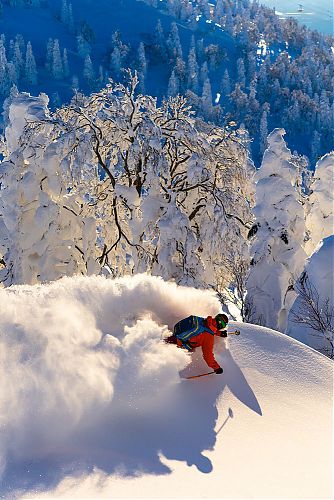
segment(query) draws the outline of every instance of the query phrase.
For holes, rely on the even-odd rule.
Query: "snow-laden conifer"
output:
[[[222,89],[223,95],[228,96],[231,92],[231,85],[230,80],[229,73],[227,69],[225,69],[221,85]]]
[[[163,60],[167,59],[167,51],[165,34],[161,23],[161,20],[159,19],[156,26],[154,34],[154,44],[155,48],[159,55]]]
[[[77,50],[79,55],[80,55],[84,60],[86,56],[91,53],[91,47],[90,45],[80,33],[77,36],[76,41],[77,39]]]
[[[246,87],[246,80],[245,67],[244,62],[242,58],[239,58],[237,61],[237,79],[243,89],[244,88]]]
[[[18,83],[18,77],[17,73],[16,68],[13,62],[9,62],[7,65],[8,81],[10,87],[12,87],[12,85],[17,85]]]
[[[48,72],[51,73],[52,71],[53,52],[54,40],[51,38],[49,38],[47,43],[46,50],[45,67]]]
[[[8,104],[8,121],[5,132],[5,159],[0,166],[1,183],[0,200],[0,209],[2,223],[0,233],[0,247],[5,265],[1,272],[1,281],[7,286],[12,284],[44,282],[57,279],[62,276],[67,275],[94,273],[99,269],[94,258],[96,234],[95,221],[90,217],[85,216],[82,203],[75,193],[70,192],[69,178],[64,179],[64,165],[57,160],[66,154],[66,143],[61,143],[53,140],[52,123],[44,124],[50,117],[47,107],[48,99],[44,94],[35,99],[26,94],[15,95]],[[38,132],[36,136],[25,126],[28,121],[31,127],[37,126]]]
[[[202,100],[202,112],[204,117],[209,119],[211,117],[212,107],[212,94],[211,83],[208,77],[204,82],[202,93],[201,102]]]
[[[89,54],[88,54],[85,59],[84,64],[83,75],[86,82],[90,88],[92,88],[94,84],[95,80],[95,74],[92,62]]]
[[[69,13],[68,8],[67,0],[62,0],[61,10],[60,15],[60,20],[65,24],[69,23],[68,22]]]
[[[170,58],[176,60],[178,57],[182,59],[183,57],[182,48],[180,40],[178,28],[176,23],[172,22],[171,26],[171,30],[167,40],[167,44],[169,52]]]
[[[18,78],[19,80],[23,74],[24,70],[24,62],[22,54],[20,45],[18,40],[16,40],[14,46],[13,63],[15,66]]]
[[[247,284],[248,293],[247,298],[248,320],[281,331],[285,331],[288,312],[295,298],[293,288],[302,271],[307,256],[303,248],[305,233],[305,227],[304,208],[300,198],[299,186],[301,182],[299,167],[287,147],[283,137],[286,132],[282,129],[275,129],[268,137],[268,148],[264,154],[261,167],[256,174],[256,202],[254,210],[256,221],[249,235],[252,239],[251,254],[252,258],[250,272]]]
[[[287,333],[291,336],[308,345],[318,350],[332,359],[334,358],[334,305],[333,286],[334,264],[334,236],[331,232],[329,236],[324,238],[306,263],[305,267],[298,280],[295,286],[297,297],[290,311],[288,322]]]
[[[145,47],[143,43],[144,42],[140,42],[138,49],[138,68],[139,72],[145,76],[147,72],[147,64],[145,51]]]
[[[311,191],[308,204],[309,210],[306,216],[306,226],[308,233],[308,237],[305,245],[305,249],[308,255],[311,255],[321,241],[334,233],[334,203],[333,199],[334,187],[334,151],[322,157],[318,162],[317,162],[312,183],[310,187]]]
[[[174,97],[179,93],[180,87],[180,83],[178,78],[176,75],[175,69],[173,69],[168,83],[167,94],[168,97]]]
[[[260,146],[260,153],[263,154],[266,149],[268,145],[267,140],[268,132],[267,109],[265,108],[262,113],[260,123],[260,134],[259,138]]]
[[[52,74],[54,78],[58,80],[62,79],[64,75],[62,59],[60,50],[59,41],[58,39],[54,40],[52,55]]]
[[[30,85],[36,85],[37,83],[37,70],[35,58],[33,54],[31,42],[27,42],[27,46],[25,64],[25,78],[26,82]]]
[[[4,94],[7,92],[8,88],[8,73],[7,62],[6,49],[4,45],[2,40],[0,40],[0,94]]]
[[[188,80],[187,85],[190,90],[195,93],[198,94],[199,90],[198,73],[199,69],[196,57],[196,52],[195,47],[191,48],[188,57],[188,65],[187,69],[188,73]]]
[[[63,54],[63,65],[64,77],[67,78],[69,77],[70,73],[70,71],[68,57],[67,49],[65,48],[64,47]]]

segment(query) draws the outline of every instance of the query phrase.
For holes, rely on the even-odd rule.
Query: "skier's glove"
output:
[[[226,338],[227,336],[227,331],[225,330],[220,332],[220,337],[222,337]]]
[[[214,370],[216,374],[222,374],[223,372],[223,370],[220,366],[219,368]]]

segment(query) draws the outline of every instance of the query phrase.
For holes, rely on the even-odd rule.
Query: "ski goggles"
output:
[[[218,329],[221,330],[225,329],[227,325],[227,323],[225,323],[225,321],[221,319],[218,319],[216,320]]]

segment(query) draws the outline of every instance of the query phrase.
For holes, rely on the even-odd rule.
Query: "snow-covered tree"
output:
[[[181,20],[185,20],[186,21],[191,19],[193,12],[193,7],[192,3],[188,1],[182,0],[181,3],[181,7],[180,16]]]
[[[333,200],[334,186],[334,151],[320,158],[316,165],[313,180],[310,187],[311,193],[309,196],[309,210],[306,217],[306,226],[308,234],[308,238],[305,245],[305,249],[308,255],[311,255],[321,240],[329,236],[334,233],[334,204]]]
[[[295,286],[297,297],[290,311],[288,322],[287,333],[291,336],[302,342],[307,344],[333,359],[334,357],[334,299],[333,294],[334,256],[334,234],[325,238],[308,260],[304,269]]]
[[[58,91],[52,93],[50,99],[50,104],[52,107],[53,108],[57,108],[61,106],[61,99]]]
[[[83,59],[88,55],[91,53],[91,47],[87,40],[86,41],[82,34],[78,34],[76,39],[77,41],[77,49],[78,53]]]
[[[222,93],[226,96],[228,96],[231,92],[231,86],[229,74],[227,69],[225,69],[223,77],[221,87],[222,85]]]
[[[14,51],[15,43],[13,39],[10,39],[8,50],[8,59],[12,61],[13,63]]]
[[[180,0],[167,0],[167,7],[169,14],[177,18],[181,17],[180,16],[181,8],[181,4]]]
[[[244,60],[241,58],[240,57],[237,61],[237,79],[243,89],[244,88],[246,87],[246,78]]]
[[[225,29],[229,34],[233,35],[234,27],[234,25],[232,13],[230,7],[227,7],[227,12],[225,18]]]
[[[144,76],[146,75],[147,71],[147,64],[145,51],[145,47],[143,43],[144,42],[140,42],[138,49],[138,69],[140,73]]]
[[[156,26],[154,36],[154,44],[155,48],[162,60],[166,60],[167,58],[167,52],[166,41],[164,31],[161,22],[161,20],[159,19]]]
[[[286,132],[282,129],[275,129],[268,137],[268,148],[264,154],[262,164],[256,175],[256,202],[254,210],[256,221],[248,236],[252,238],[251,255],[251,268],[247,284],[247,316],[249,321],[261,324],[280,331],[285,331],[288,313],[295,298],[293,287],[302,272],[307,255],[303,249],[305,230],[304,208],[300,198],[300,170],[286,144],[283,137]]]
[[[0,40],[0,94],[4,94],[7,92],[8,88],[8,71],[7,64],[6,49],[4,45],[2,40]]]
[[[122,65],[120,49],[117,47],[115,47],[112,52],[111,55],[110,63],[110,67],[116,77],[119,77]]]
[[[127,87],[110,83],[106,88],[88,97],[77,93],[70,105],[59,109],[53,114],[44,109],[36,116],[38,106],[34,103],[34,120],[30,116],[19,140],[15,140],[9,131],[25,125],[21,111],[10,106],[8,115],[11,122],[6,138],[6,163],[0,167],[8,172],[10,159],[18,167],[10,171],[16,175],[30,171],[21,189],[35,202],[35,194],[41,195],[42,214],[46,214],[39,225],[39,233],[32,225],[34,238],[28,246],[37,254],[34,267],[23,267],[32,274],[23,279],[38,280],[44,263],[38,259],[41,251],[45,255],[45,242],[59,238],[64,257],[69,267],[68,273],[85,271],[87,262],[94,262],[107,267],[113,275],[118,275],[147,271],[179,282],[218,289],[227,285],[232,278],[224,265],[223,256],[227,246],[236,249],[243,245],[251,220],[249,204],[248,179],[249,159],[236,131],[215,127],[195,118],[185,99],[179,96],[170,99],[158,107],[155,99],[140,94],[135,90],[139,80],[134,76]],[[16,221],[21,221],[26,206],[17,185],[21,181],[17,178],[15,192],[23,202],[3,203],[3,213],[9,213],[14,206],[17,211]],[[83,243],[83,233],[87,218],[96,222],[99,237],[89,238],[87,247]],[[6,253],[6,271],[13,277],[21,263],[10,249]],[[64,235],[62,222],[65,213],[79,224],[66,229],[67,247],[63,248]],[[52,208],[57,231],[50,222],[47,207]],[[34,211],[24,221],[39,220]],[[9,248],[18,249],[21,242],[13,242]],[[16,184],[5,180],[4,186]],[[78,260],[76,269],[73,262],[76,255]],[[61,272],[67,273],[67,268],[61,266]],[[74,201],[69,205],[64,196]],[[21,116],[17,124],[14,116]],[[13,278],[8,278],[6,283],[13,282]],[[39,173],[34,177],[31,171]]]
[[[202,65],[200,71],[200,80],[202,84],[209,78],[209,71],[207,62],[205,61]]]
[[[230,93],[230,99],[231,105],[233,106],[234,112],[234,116],[238,118],[237,119],[241,121],[243,118],[248,109],[248,97],[246,93],[242,90],[239,83],[236,83],[235,86],[234,90]]]
[[[62,3],[60,14],[60,18],[61,22],[65,24],[68,28],[71,33],[75,32],[74,31],[73,9],[71,3],[67,4],[67,0],[63,0]]]
[[[182,58],[177,58],[175,66],[175,73],[180,83],[180,93],[184,93],[186,89],[186,75],[187,71],[186,70],[186,65]]]
[[[24,283],[30,284],[57,279],[64,275],[83,274],[90,274],[98,271],[95,255],[96,226],[93,218],[85,216],[82,200],[75,195],[70,193],[64,181],[64,172],[58,158],[64,155],[64,144],[55,143],[49,135],[52,130],[51,126],[42,126],[43,121],[49,119],[49,113],[47,109],[48,98],[44,95],[34,98],[25,93],[12,98],[8,111],[8,121],[5,131],[5,141],[6,159],[0,163],[1,188],[0,193],[0,211],[1,217],[0,248],[5,266],[0,272],[0,280],[7,286]],[[24,127],[27,121],[40,125],[38,139]]]
[[[188,73],[188,89],[192,90],[193,92],[197,94],[199,89],[198,74],[198,70],[199,70],[196,57],[196,52],[195,48],[191,48],[189,53],[188,60],[188,69],[187,67]]]
[[[23,74],[24,70],[24,63],[22,54],[20,44],[18,40],[16,40],[14,46],[13,62],[15,66],[18,78],[19,80]]]
[[[198,39],[196,43],[196,51],[199,64],[203,59],[205,55],[204,52],[204,39],[202,38],[200,39]]]
[[[37,70],[35,58],[33,54],[32,47],[31,43],[29,42],[28,41],[27,46],[25,65],[25,78],[26,82],[30,85],[36,85],[37,83]]]
[[[67,23],[70,33],[74,33],[74,25],[73,10],[71,2],[68,7],[68,21]]]
[[[255,54],[252,51],[248,53],[247,60],[247,76],[249,81],[254,79],[254,78],[256,71],[256,58]]]
[[[175,97],[179,92],[180,83],[175,73],[175,70],[173,70],[169,79],[167,93],[168,97]]]
[[[68,8],[67,0],[62,0],[62,3],[60,17],[61,22],[62,22],[65,24],[69,23],[68,22],[69,13]]]
[[[177,25],[174,21],[171,25],[171,30],[167,40],[167,44],[170,56],[170,58],[175,60],[178,58],[184,59],[183,58],[182,48],[181,44]]]
[[[9,62],[7,65],[7,73],[9,85],[11,87],[18,84],[18,77],[17,73],[16,68],[13,62]]]
[[[316,130],[314,130],[312,135],[311,150],[311,160],[314,164],[318,159],[319,155],[321,146],[321,137],[318,131]]]
[[[267,117],[267,111],[268,110],[264,109],[261,116],[260,125],[260,132],[259,136],[260,148],[260,154],[263,154],[267,147],[268,126]]]
[[[89,86],[90,88],[93,87],[95,80],[95,74],[93,66],[91,59],[89,55],[87,55],[85,59],[83,73],[84,78],[86,82]]]
[[[106,79],[105,75],[105,71],[102,65],[99,66],[98,75],[98,81],[101,86],[105,83]]]
[[[64,77],[67,78],[69,77],[70,73],[68,58],[68,55],[67,50],[68,49],[64,48],[63,53],[63,65]]]
[[[62,59],[60,50],[59,41],[58,39],[54,40],[52,55],[52,74],[54,78],[58,80],[62,79],[64,75]]]
[[[75,75],[73,75],[72,80],[71,87],[75,94],[78,91],[79,87],[79,80],[77,76]]]
[[[221,21],[223,17],[225,12],[225,8],[224,1],[222,0],[217,0],[215,8],[214,17],[214,18],[217,23],[221,23]]]
[[[202,109],[205,117],[210,118],[212,110],[212,93],[211,84],[209,78],[207,78],[204,83],[202,93]]]
[[[54,44],[54,40],[51,38],[49,38],[47,44],[46,51],[45,66],[46,70],[50,73],[52,72],[53,50]]]

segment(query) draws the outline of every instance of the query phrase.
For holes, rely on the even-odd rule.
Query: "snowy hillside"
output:
[[[138,275],[113,281],[99,277],[65,278],[49,285],[23,286],[0,290],[1,419],[0,434],[1,498],[31,498],[327,498],[331,498],[332,420],[332,362],[309,348],[275,331],[252,325],[232,324],[241,330],[241,336],[217,340],[215,347],[216,358],[224,368],[224,373],[187,381],[184,376],[208,371],[199,352],[190,354],[160,341],[177,320],[191,313],[201,315],[216,314],[221,308],[213,293],[178,286],[146,275]]]
[[[157,97],[159,101],[165,96],[186,95],[200,117],[220,125],[228,114],[229,119],[245,126],[253,141],[251,147],[257,165],[266,147],[266,136],[274,127],[283,127],[287,130],[290,146],[307,155],[313,167],[318,158],[333,148],[333,61],[332,54],[333,38],[308,29],[291,18],[282,20],[273,10],[263,6],[259,2],[220,0],[215,1],[155,0],[0,0],[0,104],[7,97],[13,84],[23,91],[34,93],[45,92],[49,95],[52,108],[68,103],[76,89],[88,94],[103,87],[111,76],[116,81],[123,81],[125,68],[136,70],[140,76],[140,91]]]

